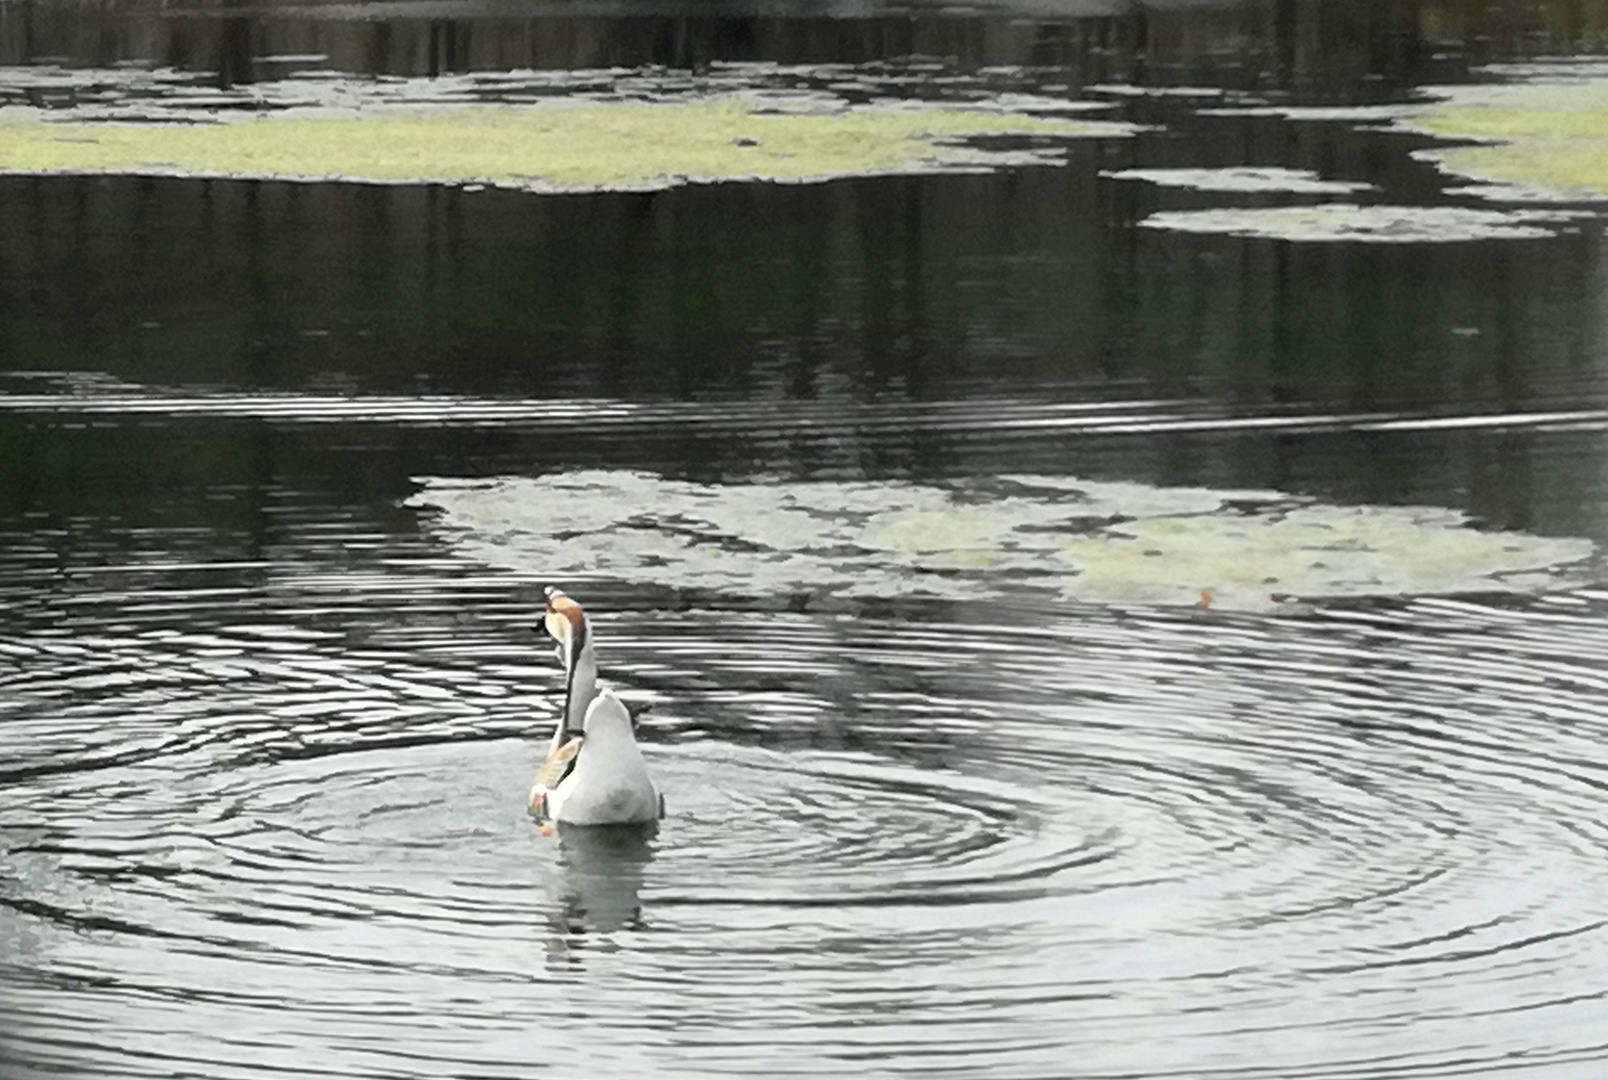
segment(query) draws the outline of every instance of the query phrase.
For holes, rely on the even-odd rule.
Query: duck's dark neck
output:
[[[595,658],[589,641],[585,641],[572,654],[567,672],[563,724],[563,735],[566,739],[583,732],[585,712],[597,694],[597,675]]]

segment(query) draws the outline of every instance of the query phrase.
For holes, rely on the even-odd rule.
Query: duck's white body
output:
[[[575,757],[574,765],[547,797],[547,813],[556,821],[585,825],[653,822],[661,816],[659,796],[648,774],[646,763],[635,739],[628,711],[613,694],[604,689],[591,703],[584,718],[584,745]]]
[[[644,823],[663,817],[663,802],[652,783],[634,733],[630,715],[616,696],[597,687],[597,666],[589,627],[579,605],[557,590],[549,589],[546,627],[557,640],[567,676],[565,704],[545,762],[529,795],[530,811],[559,822],[581,825]]]

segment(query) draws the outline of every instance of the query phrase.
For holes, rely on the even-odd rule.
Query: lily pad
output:
[[[759,596],[801,592],[843,598],[926,596],[961,600],[1033,593],[1088,602],[1190,604],[1210,590],[1213,607],[1262,611],[1298,599],[1483,591],[1530,591],[1577,583],[1594,547],[1588,540],[1475,530],[1458,511],[1432,507],[1338,506],[1275,492],[1163,487],[1025,475],[950,486],[861,481],[700,484],[626,471],[579,471],[539,477],[465,481],[425,477],[409,505],[423,510],[439,537],[468,558],[521,573],[564,578],[599,575],[640,583]]]

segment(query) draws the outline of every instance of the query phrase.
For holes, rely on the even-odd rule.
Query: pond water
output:
[[[745,92],[1006,102],[1115,122],[1098,138],[993,140],[1020,163],[990,171],[557,195],[440,184],[350,185],[127,175],[0,175],[0,1076],[133,1077],[911,1076],[969,1078],[1596,1078],[1608,1067],[1607,716],[1608,276],[1600,201],[1493,198],[1419,153],[1445,142],[1396,124],[1436,87],[1505,78],[1501,63],[1604,49],[1605,29],[1582,4],[983,7],[499,6],[422,2],[239,9],[12,5],[0,10],[0,101],[33,108],[278,109],[334,95],[456,100]],[[653,831],[537,829],[523,803],[563,685],[538,624],[544,584],[559,584],[589,608],[604,674],[631,707],[670,815]]]

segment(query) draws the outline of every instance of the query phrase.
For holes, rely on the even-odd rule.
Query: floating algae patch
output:
[[[1443,101],[1403,122],[1404,127],[1445,137],[1482,141],[1483,145],[1440,148],[1418,152],[1448,172],[1473,179],[1479,185],[1459,190],[1507,201],[1539,201],[1539,193],[1582,200],[1608,199],[1608,64],[1588,63],[1515,66],[1491,69],[1515,79],[1504,84],[1435,88],[1432,92]]]
[[[689,73],[658,69],[482,72],[425,78],[369,79],[332,72],[306,72],[292,78],[224,87],[193,71],[0,67],[0,173],[85,173],[490,185],[534,191],[654,190],[683,183],[741,179],[800,182],[855,175],[986,170],[1020,164],[1059,164],[1068,137],[1131,135],[1135,125],[1080,118],[1104,104],[1037,92],[1024,72],[954,73],[882,66],[745,64]]]
[[[434,533],[469,559],[542,577],[604,576],[639,583],[752,596],[805,593],[821,598],[939,597],[957,600],[1035,594],[1102,603],[1192,604],[1208,589],[1216,608],[1256,610],[1278,607],[1286,595],[1302,599],[1488,591],[1536,591],[1579,583],[1595,547],[1588,541],[1475,530],[1459,512],[1427,507],[1335,506],[1268,491],[1233,491],[1022,476],[941,487],[899,482],[793,482],[705,485],[622,471],[581,471],[540,477],[478,481],[426,478],[408,504],[425,511]]]
[[[1374,185],[1365,182],[1325,179],[1310,171],[1278,167],[1244,167],[1217,168],[1134,168],[1117,171],[1103,171],[1099,175],[1110,179],[1143,181],[1162,187],[1174,187],[1206,192],[1316,194],[1346,194],[1374,189]]]
[[[535,191],[650,190],[684,183],[739,179],[803,182],[855,175],[986,170],[1009,165],[1057,163],[1064,149],[1042,143],[1006,150],[965,144],[977,136],[1066,136],[1124,133],[1123,125],[1022,115],[969,107],[860,107],[808,112],[763,108],[766,99],[737,97],[664,103],[552,103],[326,111],[319,115],[260,113],[203,123],[147,123],[70,119],[71,113],[17,107],[0,109],[0,173],[95,173],[407,183],[472,183]]]
[[[1259,207],[1157,212],[1139,222],[1142,227],[1170,231],[1311,242],[1425,243],[1497,239],[1531,239],[1551,237],[1572,219],[1572,214],[1535,210],[1503,211],[1472,208],[1328,203],[1314,206]]]

